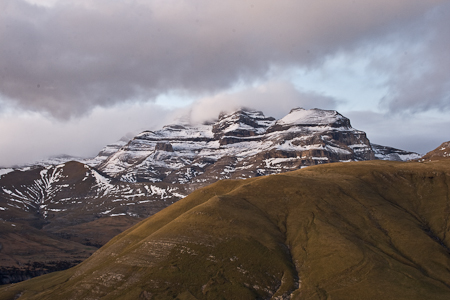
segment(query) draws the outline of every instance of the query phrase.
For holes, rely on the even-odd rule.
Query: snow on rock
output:
[[[238,179],[285,172],[323,163],[355,161],[373,159],[407,160],[420,156],[415,153],[378,145],[371,144],[364,132],[353,128],[347,118],[332,110],[296,108],[279,120],[265,116],[262,112],[244,109],[228,114],[221,114],[216,122],[209,124],[193,125],[185,123],[169,125],[155,131],[144,131],[128,141],[122,141],[106,146],[95,158],[79,162],[54,159],[47,162],[15,169],[0,169],[0,214],[6,214],[8,210],[19,209],[40,215],[47,219],[82,213],[85,217],[120,216],[145,217],[182,198],[193,190],[221,179]],[[446,149],[439,150],[446,155],[450,150]]]
[[[54,166],[40,167],[26,171],[27,175],[23,177],[23,171],[13,171],[6,174],[0,180],[0,206],[6,209],[0,209],[0,213],[6,213],[9,208],[18,209],[41,215],[45,219],[53,218],[59,215],[82,214],[89,216],[96,216],[127,215],[137,217],[148,217],[148,211],[158,210],[183,197],[185,192],[178,187],[165,185],[133,184],[118,181],[102,174],[90,166],[76,162],[70,162]],[[165,204],[158,204],[153,201],[161,201]]]
[[[285,125],[315,125],[313,126],[332,124],[338,121],[345,119],[343,116],[336,111],[330,110],[326,110],[314,109],[308,110],[301,108],[296,108],[291,110],[289,114],[276,122],[276,124]]]
[[[3,175],[7,174],[14,171],[14,169],[10,168],[0,168],[0,177]]]
[[[221,114],[215,123],[203,125],[176,124],[165,126],[160,130],[142,132],[102,162],[97,168],[103,172],[124,182],[161,182],[185,184],[209,183],[222,178],[245,178],[256,176],[264,169],[265,174],[276,173],[297,169],[306,166],[329,162],[376,159],[408,159],[413,153],[404,153],[396,152],[390,156],[385,152],[392,148],[386,147],[384,152],[378,148],[373,148],[366,136],[365,132],[352,128],[349,120],[334,110],[328,110],[296,108],[279,120],[266,116],[261,112],[244,109],[228,114]],[[267,167],[267,159],[282,158],[287,159],[268,172]],[[230,172],[231,168],[238,172]]]
[[[406,161],[418,159],[422,156],[421,155],[417,153],[398,149],[390,147],[383,146],[375,144],[372,144],[372,148],[374,152],[377,159],[383,160],[402,161]]]

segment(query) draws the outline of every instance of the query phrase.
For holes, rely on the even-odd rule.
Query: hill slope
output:
[[[450,141],[449,141],[442,143],[440,146],[424,155],[423,157],[418,160],[420,161],[428,161],[444,159],[450,157]]]
[[[288,299],[450,299],[450,256],[449,213],[450,159],[437,162],[411,163],[377,161],[328,164],[277,175],[241,180],[224,180],[199,190],[149,218],[116,237],[83,263],[69,270],[50,274],[0,289],[0,299]]]

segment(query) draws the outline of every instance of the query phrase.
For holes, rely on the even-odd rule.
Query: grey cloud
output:
[[[366,1],[298,1],[274,2],[269,0],[241,1],[233,0],[220,2],[199,0],[173,2],[169,1],[61,1],[53,7],[32,6],[21,0],[4,0],[0,6],[0,94],[27,109],[49,112],[60,118],[81,115],[98,106],[106,107],[124,101],[148,101],[171,90],[180,90],[196,96],[220,92],[239,82],[250,82],[267,79],[271,67],[318,66],[326,56],[358,47],[362,43],[372,42],[399,28],[407,26],[434,6],[447,1],[398,0]]]
[[[64,154],[81,157],[94,157],[104,146],[117,141],[124,136],[129,138],[144,130],[157,130],[169,122],[169,112],[159,106],[152,103],[135,103],[131,105],[125,104],[109,108],[96,108],[89,114],[70,122],[48,118],[39,113],[19,113],[13,110],[3,115],[0,119],[0,125],[2,136],[0,140],[0,167],[6,167],[25,164],[48,158],[52,156]]]
[[[217,119],[218,115],[222,112],[230,112],[243,107],[262,111],[267,116],[278,118],[284,117],[293,107],[333,109],[336,108],[338,101],[333,98],[311,92],[297,90],[291,83],[279,81],[271,81],[257,86],[232,93],[231,92],[223,93],[210,97],[202,98],[195,102],[187,109],[177,112],[183,116],[188,116],[188,120],[193,123],[200,123]]]
[[[438,147],[442,142],[450,140],[447,132],[445,129],[450,127],[450,121],[443,118],[432,117],[426,113],[413,114],[409,113],[398,115],[379,113],[371,111],[341,111],[345,116],[350,118],[353,127],[366,132],[368,137],[372,143],[389,146],[424,154]]]
[[[448,54],[450,47],[450,20],[448,16],[450,12],[450,3],[446,3],[437,9],[430,11],[422,20],[411,27],[409,32],[403,32],[402,36],[410,36],[411,40],[399,45],[397,55],[387,60],[391,64],[384,69],[390,74],[389,87],[389,91],[382,104],[391,111],[396,112],[408,111],[413,112],[425,111],[434,109],[443,110],[450,110],[450,57]],[[418,45],[417,40],[422,40],[426,42]]]

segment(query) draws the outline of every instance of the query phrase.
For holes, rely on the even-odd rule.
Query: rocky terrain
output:
[[[239,179],[278,173],[318,164],[343,161],[358,161],[375,159],[400,160],[407,160],[420,157],[417,153],[409,152],[389,147],[371,144],[364,132],[353,128],[349,120],[337,112],[317,109],[308,110],[297,108],[279,120],[264,116],[262,112],[246,110],[240,110],[233,113],[220,115],[218,121],[212,124],[194,126],[187,124],[169,125],[158,131],[144,131],[98,165],[98,169],[112,177],[122,181],[137,182],[144,181],[188,184],[196,188],[226,178]]]
[[[353,128],[349,120],[337,112],[317,109],[308,110],[297,108],[279,120],[264,116],[262,112],[242,109],[232,113],[220,115],[216,123],[200,125],[182,124],[169,125],[157,131],[144,131],[128,142],[122,141],[106,147],[92,160],[68,161],[67,157],[56,158],[26,167],[11,169],[0,169],[0,221],[5,229],[0,232],[0,264],[3,283],[11,282],[28,274],[39,274],[55,269],[54,265],[69,266],[83,260],[117,234],[184,197],[199,188],[223,179],[244,179],[296,170],[308,166],[327,163],[372,160],[406,160],[421,157],[417,154],[389,147],[371,144],[364,132]]]
[[[450,299],[450,254],[449,215],[450,158],[437,161],[409,162],[372,161],[326,164],[285,173],[242,180],[223,180],[198,190],[114,238],[84,262],[68,270],[46,275],[0,289],[1,299],[9,300],[16,299],[252,299],[394,299],[399,300]]]

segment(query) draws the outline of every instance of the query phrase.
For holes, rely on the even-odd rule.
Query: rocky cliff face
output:
[[[222,114],[214,124],[193,126],[188,124],[169,125],[158,131],[147,131],[138,135],[122,148],[111,155],[98,166],[99,170],[120,181],[137,182],[160,182],[186,184],[196,187],[227,178],[238,179],[283,172],[297,169],[303,167],[330,162],[381,159],[405,160],[420,157],[414,153],[381,146],[372,146],[365,133],[352,127],[349,120],[337,112],[317,109],[307,110],[298,107],[279,120],[264,116],[262,112],[246,110],[240,110],[230,114]]]

